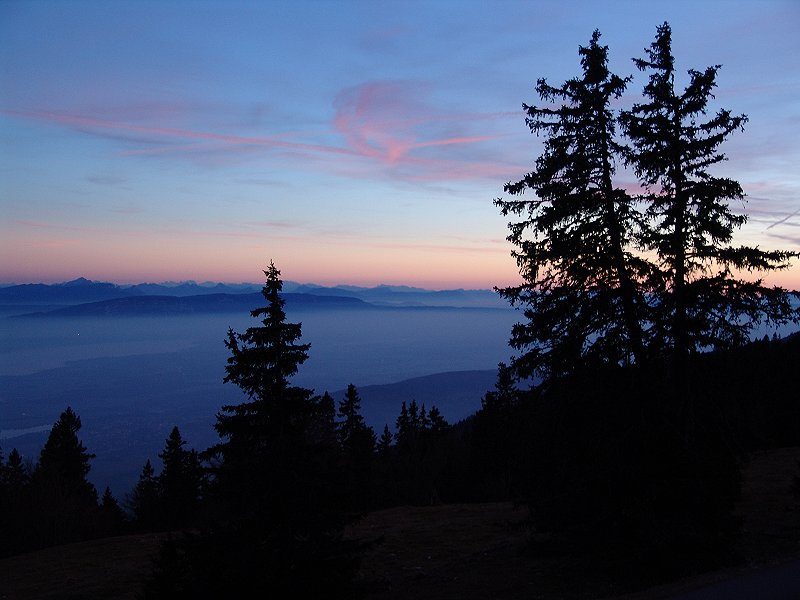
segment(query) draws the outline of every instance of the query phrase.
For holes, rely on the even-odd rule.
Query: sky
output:
[[[64,1],[2,0],[0,12],[0,282],[58,282],[80,277],[122,283],[173,281],[259,281],[270,258],[288,280],[331,285],[405,284],[436,289],[505,287],[519,278],[507,236],[507,221],[493,204],[507,182],[521,179],[541,152],[541,141],[526,128],[521,104],[536,104],[535,83],[542,76],[555,85],[580,74],[578,51],[599,28],[614,72],[635,77],[618,107],[638,101],[647,76],[636,71],[631,59],[643,56],[661,22],[668,21],[673,28],[673,48],[679,72],[721,64],[713,111],[723,107],[750,117],[744,132],[736,132],[722,148],[729,159],[713,172],[738,179],[748,198],[733,208],[750,216],[736,242],[768,249],[800,250],[800,4],[795,1],[674,0],[661,2],[506,0],[302,1]],[[800,260],[790,269],[766,281],[800,290]]]

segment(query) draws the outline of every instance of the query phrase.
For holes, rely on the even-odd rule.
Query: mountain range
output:
[[[79,278],[74,280],[57,284],[30,284],[12,285],[0,288],[0,308],[27,308],[25,316],[162,314],[213,313],[250,309],[260,301],[260,285],[251,283],[236,284],[183,282],[179,283],[143,283],[132,285],[122,285]],[[338,286],[330,287],[292,282],[284,282],[284,296],[290,308],[324,307],[329,308],[400,307],[501,308],[507,308],[507,304],[494,291],[462,289],[435,291],[412,287],[382,285],[371,288],[352,286]]]

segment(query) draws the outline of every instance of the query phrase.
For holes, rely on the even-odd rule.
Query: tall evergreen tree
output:
[[[15,447],[9,454],[5,464],[0,451],[0,529],[3,533],[0,537],[0,557],[27,549],[31,546],[28,541],[30,537],[29,523],[36,518],[32,513],[30,502],[30,490],[29,485],[30,475],[23,462],[22,456]]]
[[[645,50],[646,58],[633,60],[638,69],[649,72],[649,80],[644,89],[644,101],[620,115],[624,131],[632,143],[626,157],[646,191],[640,199],[647,205],[648,226],[643,241],[646,249],[656,252],[658,262],[658,286],[653,290],[657,309],[651,314],[655,353],[671,355],[677,360],[675,372],[681,374],[685,369],[685,357],[698,350],[736,346],[749,340],[753,327],[764,319],[771,324],[782,324],[794,318],[787,293],[781,288],[764,286],[761,280],[746,280],[738,276],[740,272],[758,273],[787,268],[795,252],[762,250],[752,247],[732,245],[734,232],[746,222],[746,215],[734,213],[729,204],[744,201],[744,193],[739,183],[729,178],[712,175],[710,168],[727,159],[719,149],[733,131],[742,129],[748,118],[723,108],[707,118],[720,65],[711,66],[702,71],[688,70],[688,86],[679,90],[669,23],[658,26],[655,41]]]
[[[689,72],[688,85],[679,91],[669,25],[664,23],[637,68],[651,73],[642,102],[621,113],[618,121],[631,146],[623,147],[616,140],[610,102],[621,94],[627,82],[607,72],[607,53],[596,32],[587,48],[580,48],[583,76],[555,89],[540,79],[536,90],[555,107],[527,108],[531,130],[548,134],[534,171],[505,190],[513,196],[531,188],[538,197],[518,202],[495,201],[503,211],[527,217],[509,226],[523,285],[500,291],[514,303],[523,304],[528,322],[513,327],[511,345],[523,353],[510,365],[517,378],[541,373],[549,383],[521,397],[516,414],[527,417],[527,437],[518,453],[530,455],[510,472],[530,504],[537,527],[552,528],[585,544],[596,538],[633,549],[655,563],[718,559],[736,529],[731,514],[739,487],[739,468],[723,406],[727,399],[705,388],[696,373],[703,361],[691,356],[709,348],[724,348],[745,343],[759,321],[775,324],[797,319],[786,291],[739,278],[740,272],[760,273],[785,268],[797,253],[733,246],[733,234],[747,219],[731,210],[730,202],[743,200],[741,185],[710,170],[724,159],[719,146],[747,120],[724,109],[706,118],[719,67]],[[613,186],[614,156],[621,156],[638,177],[644,193],[634,198]],[[482,424],[493,430],[489,413],[501,406],[499,391],[487,395],[475,428],[477,443]],[[618,368],[633,362],[636,368]]]
[[[38,463],[31,477],[33,511],[39,514],[33,529],[37,538],[34,543],[41,546],[87,538],[93,534],[94,517],[98,506],[96,488],[87,478],[90,468],[89,461],[94,457],[78,438],[77,433],[81,427],[80,419],[69,406],[55,423],[41,452]]]
[[[101,498],[98,515],[99,519],[98,533],[104,537],[112,536],[121,534],[124,530],[126,523],[125,514],[108,486],[107,486]]]
[[[159,486],[150,460],[147,459],[140,474],[136,485],[127,500],[126,506],[133,514],[136,526],[140,529],[146,530],[153,530],[161,527],[162,518],[160,506]]]
[[[207,451],[206,455],[219,457],[222,462],[214,473],[228,502],[233,502],[241,516],[262,521],[260,515],[265,508],[264,503],[282,505],[281,511],[294,512],[297,507],[290,504],[291,494],[277,493],[280,488],[293,486],[291,479],[298,476],[295,462],[302,459],[299,449],[304,443],[307,428],[317,407],[311,390],[291,385],[289,380],[307,358],[310,345],[298,343],[302,335],[300,323],[287,323],[281,291],[283,284],[278,270],[272,262],[265,272],[266,282],[262,290],[267,305],[250,311],[253,318],[261,318],[261,325],[248,328],[243,334],[229,329],[225,344],[231,354],[227,361],[224,382],[237,384],[247,396],[246,400],[238,405],[225,405],[217,415],[216,430],[223,441]],[[275,520],[291,528],[288,517]],[[278,506],[271,506],[270,510],[278,510]]]
[[[96,456],[88,452],[82,442],[78,439],[77,434],[82,425],[80,418],[68,406],[53,426],[41,451],[39,461],[34,473],[34,478],[45,482],[50,489],[85,500],[89,504],[96,504],[97,492],[93,485],[86,479],[91,468],[88,462]]]
[[[238,334],[230,328],[225,343],[230,352],[224,381],[239,386],[247,397],[241,404],[223,406],[214,426],[222,441],[203,453],[211,463],[210,514],[211,529],[196,540],[165,546],[148,593],[152,596],[209,597],[248,596],[255,588],[266,595],[315,597],[327,593],[344,597],[352,596],[351,581],[358,562],[350,546],[342,542],[341,536],[347,516],[344,511],[337,454],[319,432],[319,425],[330,417],[330,403],[314,396],[312,390],[291,385],[290,379],[308,356],[309,344],[300,344],[301,324],[287,322],[279,270],[270,262],[262,292],[267,304],[250,312],[252,317],[261,319],[261,324]]]
[[[442,436],[448,429],[449,425],[444,417],[436,406],[432,406],[428,414],[427,429],[431,438],[436,439]]]
[[[29,482],[29,474],[23,462],[22,456],[16,448],[12,448],[5,465],[0,466],[0,482],[11,490],[20,490]],[[0,463],[2,463],[2,455],[0,452]]]
[[[400,413],[396,421],[396,430],[395,437],[397,480],[401,499],[407,502],[420,503],[431,503],[437,496],[437,479],[444,466],[445,456],[443,441],[449,426],[439,410],[434,406],[428,412],[424,405],[419,405],[413,399],[410,403],[402,402]]]
[[[336,416],[336,406],[333,397],[326,391],[321,397],[315,400],[316,405],[312,419],[307,432],[308,441],[333,448],[337,445]]]
[[[371,456],[375,443],[375,434],[371,427],[367,426],[361,413],[361,401],[356,388],[353,384],[349,384],[344,397],[339,403],[338,414],[340,419],[337,432],[340,445],[347,455]]]
[[[339,403],[338,414],[337,433],[344,460],[344,480],[347,484],[351,507],[355,510],[363,510],[371,504],[373,492],[373,467],[375,446],[376,440],[374,430],[366,424],[360,412],[361,401],[357,389],[353,384],[349,384],[344,397]]]
[[[388,456],[394,440],[394,437],[388,427],[388,424],[385,424],[383,431],[380,437],[377,442],[377,451],[380,456],[384,457]]]
[[[482,408],[474,415],[471,440],[471,465],[475,472],[475,490],[485,498],[498,499],[507,499],[511,492],[512,468],[515,440],[519,433],[516,422],[519,417],[517,409],[519,393],[515,385],[512,371],[505,363],[500,363],[494,390],[487,392],[481,400]]]
[[[161,512],[166,526],[170,529],[184,527],[190,523],[198,505],[202,481],[202,472],[197,452],[193,450],[185,450],[186,441],[183,439],[177,426],[175,426],[166,440],[164,450],[159,455],[162,461],[162,469],[157,479],[159,491]]]
[[[522,104],[527,114],[526,122],[533,133],[545,135],[544,150],[530,173],[517,183],[507,183],[504,190],[513,196],[521,196],[527,189],[534,193],[533,197],[494,201],[504,215],[517,215],[522,220],[510,223],[508,240],[517,247],[513,252],[523,279],[523,284],[499,290],[512,304],[523,307],[526,321],[513,326],[510,345],[522,353],[510,365],[518,377],[565,375],[587,365],[630,363],[643,360],[646,341],[646,286],[652,266],[636,252],[639,218],[631,196],[613,183],[616,159],[620,151],[615,135],[616,122],[610,103],[621,96],[629,81],[611,73],[608,68],[608,48],[599,44],[600,33],[595,31],[588,46],[579,48],[583,75],[556,87],[539,78],[536,89],[541,100],[550,104],[540,107]]]
[[[242,459],[246,462],[276,438],[297,433],[306,423],[313,394],[312,390],[291,386],[289,380],[308,357],[309,344],[298,343],[302,335],[300,323],[286,323],[285,303],[281,295],[283,285],[279,271],[272,261],[265,273],[266,282],[261,292],[268,305],[250,311],[253,318],[261,318],[261,325],[249,328],[242,334],[229,329],[225,344],[231,354],[227,360],[225,382],[234,383],[245,392],[248,400],[236,405],[225,405],[217,416],[216,431],[224,441],[212,449],[222,455],[229,468]]]

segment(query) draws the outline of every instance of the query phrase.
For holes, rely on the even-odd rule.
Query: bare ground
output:
[[[799,473],[800,448],[769,450],[755,455],[745,469],[743,495],[738,510],[743,519],[743,531],[736,550],[744,560],[739,566],[701,575],[646,590],[631,592],[616,578],[587,564],[585,559],[562,558],[531,558],[522,551],[529,534],[525,527],[526,512],[507,503],[449,505],[425,507],[399,507],[371,513],[349,530],[348,536],[376,542],[365,555],[359,579],[371,600],[397,600],[409,598],[475,600],[616,598],[620,600],[652,600],[665,598],[800,557],[800,500],[791,493],[792,478]],[[150,559],[158,547],[159,535],[138,535],[99,540],[57,547],[0,560],[0,600],[59,599],[108,599],[133,600],[139,592],[142,579],[150,570]]]

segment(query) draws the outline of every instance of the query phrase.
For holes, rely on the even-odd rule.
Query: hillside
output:
[[[651,600],[681,597],[685,593],[706,590],[713,596],[713,586],[724,581],[753,577],[753,573],[769,578],[771,571],[760,571],[792,558],[800,558],[800,504],[789,488],[800,458],[800,447],[764,451],[754,455],[745,470],[743,495],[738,511],[745,525],[737,549],[741,562],[729,568],[642,590],[633,573],[623,578],[612,575],[616,571],[625,574],[624,565],[614,565],[597,556],[567,557],[530,557],[525,555],[525,512],[506,503],[394,508],[371,513],[349,530],[350,537],[378,542],[368,551],[362,563],[360,578],[370,600],[403,600],[409,598],[429,598],[462,600],[539,598],[543,600],[597,598],[616,598],[620,600]],[[134,600],[142,576],[149,571],[149,556],[157,549],[158,535],[140,535],[99,540],[53,548],[0,560],[0,600],[23,600],[69,598]]]

